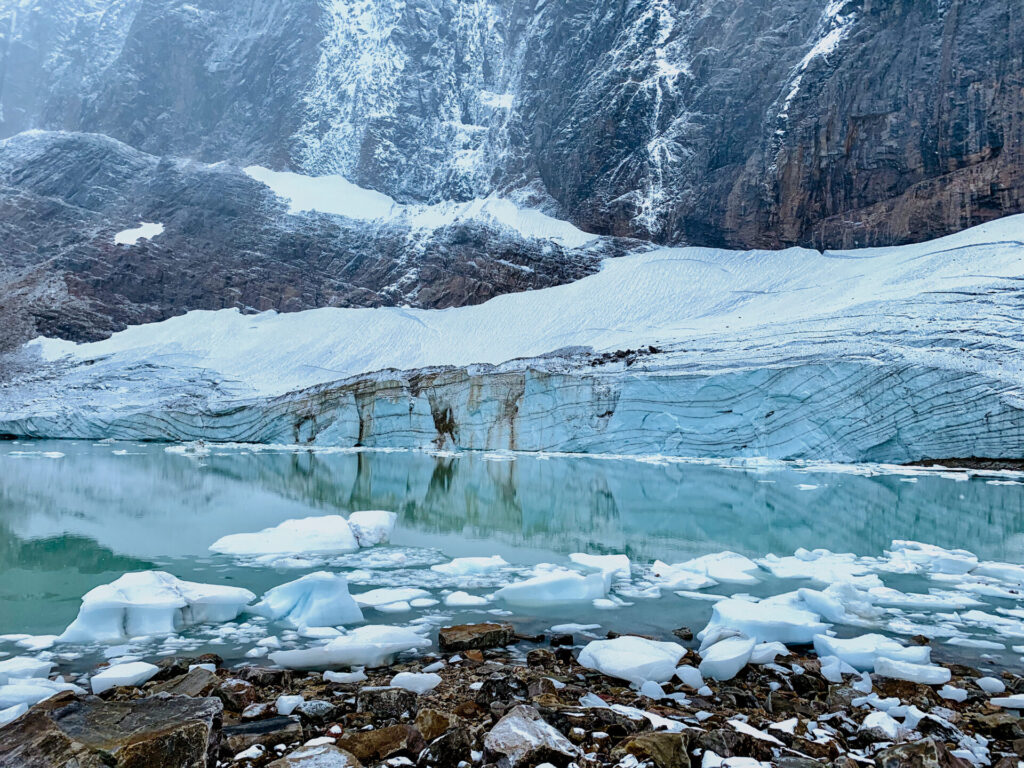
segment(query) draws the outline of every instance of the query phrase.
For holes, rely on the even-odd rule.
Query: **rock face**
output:
[[[149,153],[296,168],[312,174],[335,172],[404,201],[465,200],[497,190],[534,199],[593,232],[646,236],[660,241],[737,246],[888,244],[922,239],[1023,209],[1024,203],[1024,23],[1013,0],[664,0],[537,3],[532,0],[370,0],[358,4],[312,0],[260,0],[243,8],[226,0],[29,0],[0,6],[0,132],[6,136],[32,127],[104,133]]]
[[[125,702],[106,702],[93,697],[78,698],[65,693],[38,705],[26,715],[0,730],[0,767],[5,768],[169,768],[213,768],[217,763],[222,707],[220,701],[212,698],[156,697]]]

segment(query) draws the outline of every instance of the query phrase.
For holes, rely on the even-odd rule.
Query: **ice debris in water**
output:
[[[500,568],[509,566],[508,562],[498,555],[487,557],[468,557],[456,558],[447,563],[432,565],[431,570],[440,573],[453,576],[459,576],[474,575],[489,572]]]
[[[19,656],[0,661],[0,685],[7,684],[12,679],[17,679],[46,677],[54,666],[52,662],[40,660],[32,657]]]
[[[944,574],[966,574],[980,565],[977,556],[966,550],[950,550],[937,546],[918,542],[902,540],[893,540],[889,554],[890,564],[897,566],[903,566],[907,572],[921,571]]]
[[[128,663],[112,665],[94,674],[90,680],[92,692],[97,695],[115,687],[126,686],[139,686],[151,679],[159,670],[158,666],[144,662],[138,661]]]
[[[349,592],[347,579],[344,575],[326,572],[316,572],[274,588],[265,593],[261,601],[251,609],[252,612],[270,619],[282,621],[297,628],[314,627],[330,627],[361,622],[363,618],[362,611]]]
[[[685,648],[676,643],[655,641],[635,636],[623,636],[614,639],[592,641],[579,653],[578,661],[581,665],[598,671],[609,676],[625,680],[638,685],[650,680],[659,683],[669,682],[676,673],[678,661],[685,655]]]
[[[411,607],[410,601],[429,598],[430,592],[419,588],[383,587],[354,595],[355,602],[362,608],[373,608],[384,611],[391,607],[400,606],[407,610]]]
[[[660,577],[668,581],[674,577],[682,582],[685,572],[701,575],[715,583],[755,584],[760,581],[757,575],[760,570],[758,565],[747,557],[731,551],[724,551],[705,555],[684,562],[668,565],[659,561],[654,564],[655,575],[664,574]],[[699,589],[701,586],[671,585],[665,584],[670,589]],[[712,582],[703,586],[714,586]],[[693,583],[701,583],[698,579]]]
[[[820,657],[835,656],[858,671],[872,671],[878,659],[883,658],[920,664],[930,664],[930,648],[926,646],[906,646],[894,639],[873,633],[846,639],[842,639],[821,634],[813,638],[815,651]]]
[[[572,562],[587,569],[609,574],[615,577],[629,579],[631,572],[631,564],[627,555],[593,555],[582,553],[572,553],[569,557]]]
[[[84,694],[85,690],[73,684],[41,678],[12,679],[7,685],[0,685],[0,710],[6,710],[22,706],[30,707],[59,693],[69,691],[78,694]]]
[[[279,525],[256,532],[233,534],[222,537],[209,547],[211,552],[236,556],[248,556],[323,553],[348,553],[358,551],[360,545],[349,521],[339,515],[326,515],[284,521]]]
[[[348,520],[350,526],[360,547],[370,547],[388,542],[397,521],[397,514],[389,511],[373,510],[365,510],[351,513]]]
[[[255,597],[254,593],[242,588],[186,582],[160,570],[125,574],[112,583],[94,588],[83,597],[78,616],[59,638],[61,642],[76,643],[99,642],[112,643],[140,636],[173,634],[189,626],[205,623],[221,623],[234,620]]]
[[[539,574],[524,581],[511,584],[496,591],[494,596],[511,604],[528,606],[550,603],[560,603],[592,601],[605,597],[609,588],[610,575],[606,573],[593,573],[585,576],[575,571],[563,570],[550,570]]]
[[[346,666],[380,667],[391,663],[395,655],[401,652],[430,647],[431,641],[410,629],[386,625],[371,625],[358,628],[322,646],[306,649],[274,652],[269,655],[270,660],[282,667],[296,669],[323,669]]]
[[[711,619],[705,629],[697,636],[702,639],[720,628],[732,629],[758,642],[779,642],[787,644],[810,644],[815,636],[824,632],[830,625],[821,622],[819,614],[777,601],[767,600],[755,603],[739,598],[730,598],[714,603]]]
[[[868,565],[860,562],[854,554],[837,554],[824,549],[808,550],[801,548],[796,550],[793,556],[781,557],[771,554],[756,561],[759,565],[777,578],[790,579],[806,579],[814,582],[828,585],[837,582],[850,582],[862,587],[881,586],[882,583],[877,574],[871,573]]]

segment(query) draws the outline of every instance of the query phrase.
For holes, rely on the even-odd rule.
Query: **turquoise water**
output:
[[[131,570],[162,569],[189,580],[245,586],[257,594],[316,569],[252,567],[208,552],[209,545],[224,534],[263,529],[291,518],[368,509],[389,509],[399,514],[391,545],[331,563],[353,573],[353,591],[380,585],[422,585],[441,592],[446,585],[424,581],[425,566],[458,556],[499,554],[524,571],[538,562],[567,563],[570,552],[626,553],[638,567],[657,559],[673,562],[728,549],[752,556],[792,554],[799,546],[877,556],[896,538],[971,550],[983,559],[1024,563],[1024,484],[1014,476],[969,478],[955,473],[880,474],[870,468],[836,471],[781,465],[735,467],[695,463],[566,457],[461,455],[457,457],[408,452],[318,452],[213,447],[207,456],[154,444],[100,444],[69,442],[0,443],[0,633],[56,634],[75,617],[82,594]],[[608,611],[587,604],[512,611],[511,619],[527,631],[569,621],[601,624],[602,628],[666,635],[680,624],[699,629],[711,613],[711,603],[668,594],[657,600],[630,597],[621,596],[634,605]],[[921,577],[886,577],[887,585],[921,592],[935,586]],[[455,620],[479,620],[482,614],[441,607],[432,611]],[[222,643],[217,652],[239,658],[251,645]],[[368,615],[369,620],[399,624],[421,615]],[[781,591],[778,579],[746,591],[759,595]],[[1010,600],[991,600],[991,607],[1016,607]],[[485,595],[498,585],[479,584],[474,591]],[[980,652],[948,648],[953,656]]]

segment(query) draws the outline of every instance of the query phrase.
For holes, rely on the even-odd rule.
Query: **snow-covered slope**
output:
[[[1024,347],[1019,286],[1024,276],[1024,217],[1012,217],[929,243],[895,248],[825,253],[803,250],[735,252],[700,248],[661,249],[607,261],[600,273],[568,285],[496,298],[482,305],[447,310],[323,309],[286,315],[195,312],[157,324],[134,327],[91,345],[39,339],[25,350],[49,361],[37,376],[0,389],[0,432],[43,436],[124,437],[311,442],[330,445],[425,446],[728,455],[900,461],[947,456],[1018,456],[1024,443]]]

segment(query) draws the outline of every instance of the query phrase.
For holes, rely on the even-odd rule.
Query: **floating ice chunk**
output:
[[[32,706],[61,692],[70,691],[80,695],[86,693],[83,689],[73,684],[54,681],[43,678],[13,679],[9,684],[0,686],[0,711],[21,705]]]
[[[601,628],[600,624],[565,623],[550,627],[549,631],[556,634],[566,634],[587,633]]]
[[[957,610],[984,605],[981,602],[969,596],[952,592],[934,591],[930,594],[906,593],[887,587],[876,587],[869,590],[872,599],[878,606],[895,607],[911,610]]]
[[[256,597],[246,589],[182,581],[166,572],[147,571],[126,574],[110,584],[96,587],[84,596],[78,616],[59,638],[61,642],[83,643],[88,642],[116,642],[144,635],[169,635],[191,625],[206,623],[221,623],[235,619],[245,606]]]
[[[631,564],[627,555],[593,555],[582,553],[574,553],[569,556],[572,562],[589,569],[610,574],[614,577],[620,577],[629,578],[631,574]]]
[[[962,702],[966,700],[968,693],[966,689],[957,688],[947,684],[942,687],[938,692],[938,694],[941,698],[958,702]]]
[[[165,230],[163,223],[148,223],[144,222],[136,227],[123,230],[116,233],[114,237],[115,244],[122,245],[134,246],[141,240],[149,240],[161,235]]]
[[[252,608],[252,612],[270,619],[282,621],[298,628],[313,627],[328,627],[361,622],[363,618],[362,611],[349,592],[347,579],[344,575],[325,572],[316,572],[274,588],[265,593],[261,601]]]
[[[304,701],[303,695],[280,695],[276,701],[276,709],[279,716],[290,716]]]
[[[894,679],[904,680],[921,684],[934,685],[941,685],[947,683],[951,680],[951,672],[947,668],[931,664],[921,664],[895,660],[882,657],[876,660],[874,670],[875,674]]]
[[[751,655],[749,663],[757,665],[761,665],[773,663],[778,656],[787,656],[791,654],[786,646],[780,642],[769,642],[756,645]]]
[[[397,522],[397,514],[389,511],[373,510],[352,512],[349,516],[348,521],[352,531],[360,547],[369,547],[384,543],[390,540],[391,534]]]
[[[804,588],[797,591],[796,595],[804,606],[820,614],[824,619],[836,623],[859,626],[864,626],[879,618],[884,612],[875,606],[869,593],[861,590],[853,584],[840,582],[832,585],[822,591]]]
[[[609,676],[625,680],[638,685],[649,680],[659,683],[669,682],[676,672],[676,666],[685,653],[685,648],[676,643],[655,641],[633,636],[624,636],[609,640],[591,641],[579,654],[578,660],[581,665]]]
[[[778,578],[789,579],[805,579],[824,584],[832,584],[838,582],[850,582],[862,587],[881,586],[882,582],[876,574],[870,572],[868,565],[861,563],[854,554],[837,554],[824,549],[810,551],[801,548],[797,550],[793,556],[781,557],[769,554],[764,558],[757,560],[757,564]]]
[[[1005,692],[1006,687],[1002,680],[989,676],[979,678],[974,682],[985,692],[989,694],[999,694]]]
[[[990,699],[990,703],[1000,707],[1019,710],[1024,708],[1024,694],[1016,694],[1006,697],[995,697]]]
[[[49,674],[53,666],[51,662],[41,660],[33,657],[17,656],[0,662],[0,685],[5,685],[13,679],[36,678],[44,678]]]
[[[423,694],[429,692],[441,684],[442,678],[438,675],[434,673],[425,673],[404,672],[394,675],[390,682],[390,686],[404,689],[419,694]]]
[[[702,675],[720,681],[732,680],[746,665],[749,661],[756,643],[754,639],[743,637],[730,637],[716,643],[709,648],[702,652],[702,661],[699,668]]]
[[[1019,586],[1024,586],[1024,566],[1014,564],[997,562],[982,562],[971,572],[975,575],[988,577]]]
[[[359,544],[348,521],[339,515],[327,515],[288,520],[274,527],[264,529],[258,532],[234,534],[222,537],[209,547],[210,551],[217,553],[238,556],[277,555],[321,553],[349,553],[359,550]]]
[[[919,664],[930,664],[930,648],[926,646],[905,646],[896,640],[879,634],[869,634],[847,639],[836,638],[821,634],[813,638],[814,648],[819,657],[835,656],[858,671],[869,671],[874,669],[877,660],[882,658]]]
[[[900,724],[891,716],[885,712],[876,710],[868,714],[860,726],[859,730],[863,731],[870,730],[882,732],[889,740],[895,741],[899,737],[900,731]]]
[[[375,608],[379,610],[384,610],[389,606],[400,603],[405,603],[404,610],[409,610],[408,600],[422,599],[430,597],[429,591],[417,588],[397,588],[385,587],[376,589],[363,593],[354,595],[354,600],[362,608]]]
[[[0,710],[0,727],[12,722],[27,712],[29,708],[28,704],[22,703]]]
[[[926,572],[952,574],[965,574],[977,568],[979,564],[977,556],[966,550],[950,550],[940,547],[919,542],[900,540],[894,540],[891,546],[890,559],[897,563],[903,561],[909,563]]]
[[[342,673],[331,671],[325,671],[322,678],[328,682],[339,684],[352,684],[366,681],[368,678],[364,671],[360,670],[346,673]]]
[[[432,565],[431,570],[451,576],[463,576],[480,574],[495,570],[510,565],[501,556],[496,555],[489,557],[470,557],[456,558],[447,563]]]
[[[542,573],[527,580],[509,585],[496,591],[495,596],[511,604],[527,606],[554,603],[592,601],[604,598],[609,588],[609,575],[604,573],[595,573],[584,576],[574,571],[563,570]]]
[[[411,630],[399,627],[384,625],[372,625],[356,628],[349,633],[322,646],[308,649],[276,652],[269,655],[270,660],[284,668],[301,669],[321,669],[344,666],[378,667],[390,664],[396,654],[405,651],[430,647],[431,641]]]
[[[683,568],[679,565],[670,565],[656,560],[652,567],[652,579],[656,584],[665,589],[689,591],[702,589],[718,585],[717,582],[710,578],[706,574]]]
[[[57,635],[42,635],[38,636],[30,636],[20,640],[16,644],[20,647],[30,651],[42,651],[51,648],[59,639]]]
[[[447,595],[444,599],[445,605],[451,607],[476,607],[489,604],[490,601],[485,597],[472,595],[464,591],[457,591]]]
[[[92,676],[90,680],[91,689],[94,694],[99,694],[114,687],[129,686],[139,686],[151,679],[159,670],[158,666],[140,661],[128,663],[113,665],[102,670]]]
[[[753,584],[760,582],[756,575],[760,570],[756,563],[743,555],[729,551],[725,551],[718,553],[708,554],[691,560],[669,566],[673,570],[684,570],[702,574],[715,581],[722,583]]]
[[[822,633],[830,626],[821,622],[818,614],[779,602],[764,601],[756,603],[737,598],[729,598],[715,603],[709,623],[697,637],[701,637],[718,628],[732,629],[758,642],[780,642],[786,644],[810,644],[816,634]]]

